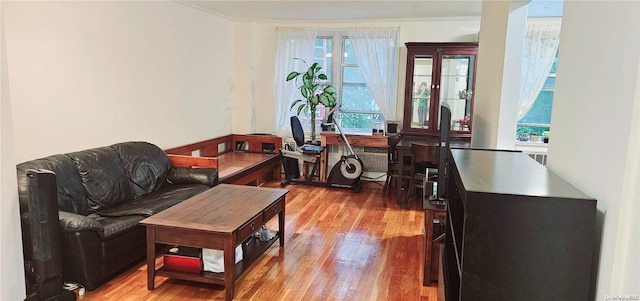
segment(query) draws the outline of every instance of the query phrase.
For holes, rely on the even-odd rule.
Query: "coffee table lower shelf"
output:
[[[281,233],[277,232],[277,234],[271,239],[267,241],[261,241],[256,238],[250,238],[247,242],[243,243],[243,259],[236,264],[234,279],[238,278],[247,270],[251,267],[254,262],[258,260],[265,251],[279,239]],[[175,279],[213,284],[224,285],[224,272],[218,273],[205,271],[198,273],[193,273],[169,270],[164,267],[161,267],[154,272],[158,276],[163,276]]]

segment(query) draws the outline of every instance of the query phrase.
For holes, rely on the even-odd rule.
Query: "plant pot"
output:
[[[519,133],[518,136],[518,141],[520,141],[525,142],[530,140],[530,134],[523,133]]]
[[[325,124],[330,123],[334,121],[330,120],[323,119],[321,123],[320,123],[322,132],[323,131],[335,131],[335,125],[331,124],[332,125],[327,125]]]

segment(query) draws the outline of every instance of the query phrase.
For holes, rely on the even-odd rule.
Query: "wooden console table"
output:
[[[350,134],[345,134],[349,142],[352,147],[363,147],[388,148],[388,137],[384,135]],[[325,131],[320,133],[321,139],[321,145],[326,147],[332,145],[344,145],[342,138],[338,132],[329,132]],[[320,177],[321,181],[326,182],[328,173],[328,150],[321,153],[320,162]]]
[[[219,183],[246,185],[250,184],[259,186],[269,179],[280,179],[282,163],[278,150],[282,148],[282,139],[278,136],[262,134],[232,134],[176,147],[165,150],[174,164],[188,164],[192,162],[198,162],[197,166],[205,166],[218,169]]]
[[[153,291],[155,284],[155,276],[159,275],[184,280],[224,285],[225,289],[225,300],[232,300],[234,295],[234,281],[244,272],[277,240],[284,247],[285,197],[289,190],[224,184],[220,184],[212,188],[148,218],[139,223],[146,226],[147,242],[147,265],[148,289]],[[218,273],[203,271],[199,273],[172,271],[165,268],[155,269],[155,243],[223,250],[224,256],[224,273]],[[243,260],[235,264],[235,248],[254,234],[259,228],[277,214],[279,222],[279,228],[276,236],[267,242],[254,239],[246,246],[243,245]]]

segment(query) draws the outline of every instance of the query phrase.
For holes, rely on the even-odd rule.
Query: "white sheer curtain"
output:
[[[365,81],[367,87],[384,116],[386,120],[396,120],[396,102],[398,51],[398,42],[399,28],[366,28],[352,30],[347,32],[353,50],[357,60],[359,68]]]
[[[522,76],[521,80],[519,101],[518,120],[524,116],[530,109],[541,90],[545,81],[547,78],[551,69],[559,43],[560,35],[561,19],[528,20],[527,22],[522,68]]]
[[[292,102],[301,97],[296,86],[290,82],[286,82],[286,76],[292,71],[306,70],[308,68],[299,60],[294,60],[294,58],[300,58],[312,65],[314,59],[314,54],[316,33],[316,29],[296,28],[286,28],[278,27],[276,30],[276,56],[274,82],[274,90],[275,118],[274,130],[276,135],[283,137],[290,137],[291,133],[289,117],[293,114],[289,109]]]

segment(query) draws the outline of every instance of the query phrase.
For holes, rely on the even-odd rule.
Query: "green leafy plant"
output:
[[[308,109],[311,117],[311,140],[315,141],[316,126],[315,122],[317,105],[321,104],[329,108],[333,108],[336,103],[336,89],[331,85],[327,83],[327,75],[321,72],[322,67],[318,63],[314,63],[310,66],[302,59],[294,58],[303,62],[308,68],[305,72],[300,72],[294,71],[288,74],[286,81],[292,81],[294,78],[303,99],[295,99],[290,106],[290,111],[297,107],[296,115],[299,116],[302,111]],[[301,77],[301,83],[298,82]]]
[[[520,141],[529,141],[530,139],[530,137],[531,129],[527,127],[518,127],[517,130],[517,140]]]

